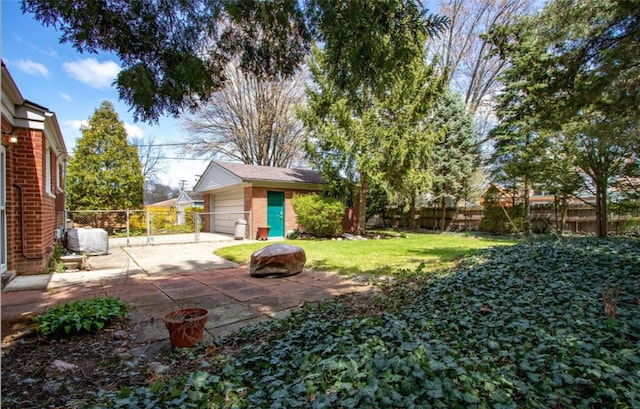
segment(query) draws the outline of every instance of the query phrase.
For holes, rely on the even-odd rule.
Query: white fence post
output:
[[[194,220],[194,224],[195,240],[196,244],[199,240],[199,227],[201,214],[198,212],[193,212]]]
[[[149,209],[146,209],[146,228],[147,232],[146,243],[148,245],[152,244],[151,231],[151,226],[150,213]]]
[[[130,210],[128,209],[126,209],[126,238],[127,248],[130,244]]]

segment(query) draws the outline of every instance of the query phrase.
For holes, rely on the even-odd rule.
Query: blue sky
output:
[[[180,129],[178,121],[172,118],[161,118],[157,126],[134,121],[127,105],[119,101],[116,88],[111,85],[120,69],[119,59],[111,53],[79,54],[70,44],[60,44],[58,40],[60,35],[53,27],[44,27],[31,16],[22,14],[19,0],[1,0],[1,18],[2,58],[22,94],[26,99],[46,107],[57,115],[68,151],[72,153],[76,141],[81,135],[79,128],[105,99],[112,102],[130,137],[154,138],[157,143],[169,143],[184,142],[186,137]],[[166,159],[166,172],[160,176],[160,182],[178,188],[181,180],[186,180],[186,189],[194,186],[196,176],[202,173],[207,165],[206,161]],[[169,158],[184,157],[179,153],[165,147],[165,156]]]

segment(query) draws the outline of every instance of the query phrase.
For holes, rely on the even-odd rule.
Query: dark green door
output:
[[[270,191],[266,193],[268,196],[267,221],[270,227],[269,237],[284,237],[284,192],[274,192]]]

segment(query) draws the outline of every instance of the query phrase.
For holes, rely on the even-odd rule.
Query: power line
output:
[[[142,147],[162,147],[183,146],[200,145],[204,144],[208,144],[208,142],[202,141],[198,142],[191,142],[169,143],[163,143],[141,144],[132,144],[129,146]]]
[[[185,160],[204,161],[211,161],[212,159],[201,158],[197,158],[179,157],[157,157],[157,159],[168,160]]]

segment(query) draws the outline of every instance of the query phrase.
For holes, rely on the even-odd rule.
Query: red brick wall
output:
[[[15,245],[16,229],[16,215],[14,209],[15,197],[16,195],[12,186],[14,179],[14,172],[12,164],[14,162],[13,155],[13,146],[15,145],[8,142],[9,136],[2,136],[2,143],[6,150],[6,202],[7,244],[7,266],[8,270],[16,270],[15,253],[16,249]],[[2,126],[1,128],[3,133],[7,132],[8,133],[12,132],[12,128],[8,122],[2,116]]]
[[[21,275],[38,274],[44,272],[53,251],[55,227],[62,224],[62,212],[56,214],[55,177],[57,166],[55,155],[51,157],[52,172],[51,183],[51,194],[45,193],[44,184],[46,179],[45,168],[46,140],[43,131],[14,128],[12,132],[18,136],[18,142],[7,147],[7,209],[9,269],[15,269],[17,273]],[[25,201],[21,203],[21,195]],[[24,214],[24,224],[21,218]]]
[[[284,189],[247,186],[244,189],[244,211],[251,211],[252,218],[249,235],[250,239],[255,239],[257,235],[257,231],[258,227],[267,226],[267,192],[272,191],[285,192],[285,234],[290,231],[298,228],[297,219],[290,199],[296,194],[305,194],[314,193],[313,191],[294,189]],[[210,212],[210,195],[205,193],[205,212]],[[207,220],[204,226],[205,231],[209,231],[209,224]]]
[[[267,192],[274,191],[284,192],[285,196],[284,210],[285,216],[284,230],[285,234],[290,231],[298,228],[297,218],[290,199],[297,194],[304,194],[315,193],[314,191],[295,189],[283,189],[273,188],[253,187],[251,197],[252,205],[253,225],[252,238],[256,237],[258,227],[267,225]],[[248,198],[247,191],[250,188],[245,188],[245,209]]]
[[[211,211],[211,201],[210,199],[211,195],[205,192],[204,197],[204,202],[203,211],[206,215],[203,215],[203,222],[202,220],[203,226],[202,231],[205,232],[210,232],[210,217],[208,213],[212,212]]]

